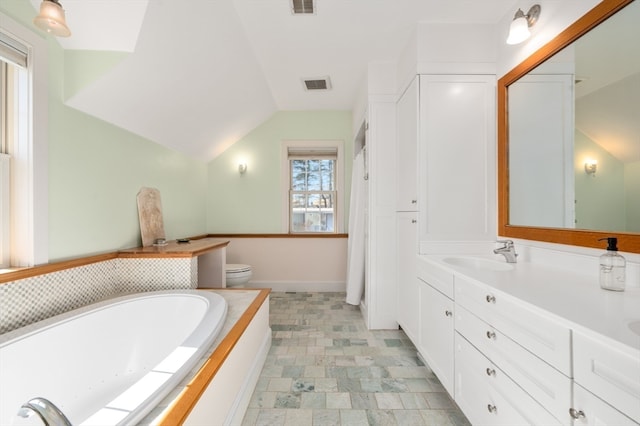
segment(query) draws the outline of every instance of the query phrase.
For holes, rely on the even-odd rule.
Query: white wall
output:
[[[506,45],[506,39],[510,23],[514,17],[511,13],[506,16],[497,24],[496,38],[497,52],[497,61],[496,68],[498,79],[504,75],[530,55],[548,42],[600,2],[596,0],[566,0],[562,1],[548,0],[538,1],[542,9],[538,23],[531,30],[532,35],[530,39],[518,45]],[[526,13],[533,3],[528,1],[519,1],[514,8],[514,14],[519,6]]]
[[[223,237],[231,241],[227,247],[227,264],[235,263],[248,264],[252,266],[253,274],[249,287],[257,288],[268,287],[276,291],[345,291],[345,285],[347,254],[347,238],[289,238],[257,237],[245,238]]]

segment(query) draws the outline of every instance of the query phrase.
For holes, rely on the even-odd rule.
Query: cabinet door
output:
[[[573,365],[575,382],[583,386],[636,421],[640,422],[640,351],[609,342],[604,338],[599,338],[576,330],[573,334]]]
[[[420,158],[419,177],[420,187],[419,192],[420,206],[420,231],[421,253],[435,252],[438,242],[463,241],[491,241],[495,239],[496,224],[495,110],[495,77],[484,75],[465,76],[459,75],[421,75],[419,117],[420,125],[419,148]]]
[[[635,422],[602,400],[578,385],[574,385],[574,411],[576,419],[573,425],[578,426],[588,425],[591,426],[601,426],[605,425],[616,426],[637,426],[640,424]]]
[[[418,78],[416,77],[399,100],[397,104],[397,150],[396,211],[417,211],[417,168],[418,160],[417,156],[418,138]]]
[[[419,280],[420,300],[420,351],[428,365],[436,375],[448,392],[453,396],[454,388],[454,305],[453,301],[422,280]]]
[[[398,293],[397,320],[407,335],[417,347],[418,341],[418,328],[419,320],[418,315],[419,303],[417,277],[417,214],[414,212],[402,212],[397,214],[397,248],[396,252],[397,256],[397,285]]]

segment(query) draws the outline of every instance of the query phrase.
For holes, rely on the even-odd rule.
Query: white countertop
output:
[[[603,339],[625,351],[631,349],[637,351],[640,357],[640,336],[631,331],[629,323],[640,320],[640,287],[629,287],[623,292],[606,291],[599,287],[597,269],[590,271],[574,271],[526,262],[513,263],[514,269],[506,271],[495,271],[452,266],[442,260],[449,257],[472,257],[496,260],[504,262],[500,257],[490,256],[420,255],[420,259],[431,262],[454,273],[490,286],[499,291],[524,301],[565,323],[573,330],[589,335],[597,334],[599,338]]]

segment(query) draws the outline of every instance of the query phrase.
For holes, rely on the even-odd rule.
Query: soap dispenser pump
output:
[[[617,237],[609,237],[598,240],[607,240],[608,244],[606,251],[603,255],[600,256],[600,269],[599,278],[601,288],[614,291],[624,291],[625,287],[625,270],[626,262],[624,257],[618,254],[617,241]]]

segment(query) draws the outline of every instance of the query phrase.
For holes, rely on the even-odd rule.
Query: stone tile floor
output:
[[[465,426],[469,423],[429,368],[418,359],[415,348],[402,330],[367,330],[359,308],[345,303],[345,293],[272,293],[270,297],[270,323],[273,335],[272,346],[243,421],[243,426],[284,425],[350,425],[412,425]]]

